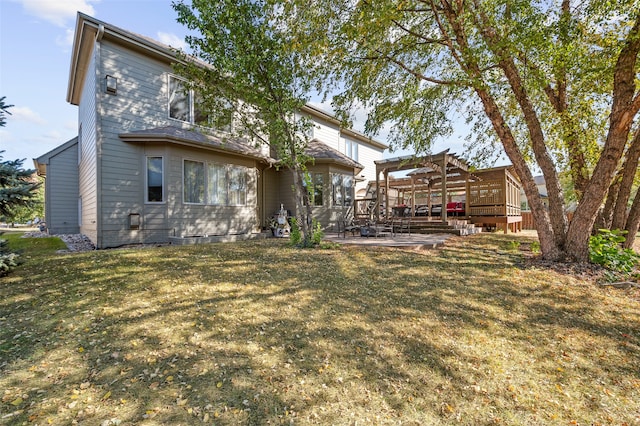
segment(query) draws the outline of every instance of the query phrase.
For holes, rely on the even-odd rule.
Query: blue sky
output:
[[[33,168],[32,159],[43,154],[77,135],[77,107],[66,102],[66,96],[70,58],[77,12],[80,11],[103,21],[130,31],[144,35],[176,47],[183,47],[186,28],[176,22],[176,14],[171,5],[171,0],[0,0],[0,96],[6,96],[5,102],[14,105],[5,127],[0,128],[0,150],[5,150],[4,160],[25,159],[24,167]],[[449,139],[435,144],[433,153],[448,148],[459,154],[463,154],[462,141],[464,134],[458,132]],[[404,152],[385,153],[385,157],[411,154]],[[353,126],[360,130],[360,123],[356,122]],[[376,138],[384,142],[385,134]]]

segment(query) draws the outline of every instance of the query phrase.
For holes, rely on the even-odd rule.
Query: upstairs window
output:
[[[168,102],[169,106],[169,117],[178,120],[192,124],[203,126],[230,133],[233,114],[233,106],[229,103],[225,101],[216,101],[214,106],[210,106],[215,112],[210,115],[204,112],[208,110],[204,104],[204,100],[202,96],[193,90],[188,89],[186,81],[175,76],[169,75],[169,97]]]
[[[187,89],[185,81],[169,75],[169,117],[182,121],[192,123],[192,113],[191,115],[192,102],[191,91]]]
[[[358,158],[358,148],[359,146],[357,142],[347,139],[345,139],[345,155],[346,155],[350,158],[355,161],[359,161]]]

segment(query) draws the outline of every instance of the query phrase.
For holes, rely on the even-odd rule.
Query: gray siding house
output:
[[[76,25],[66,101],[78,106],[78,137],[33,160],[38,171],[45,179],[45,198],[46,219],[50,233],[84,233],[99,249],[139,243],[167,242],[176,237],[206,236],[231,239],[250,238],[268,227],[270,219],[282,204],[292,212],[295,207],[291,186],[291,173],[287,170],[276,170],[267,146],[257,148],[241,140],[234,140],[222,131],[200,128],[194,124],[195,111],[191,97],[181,89],[181,79],[173,74],[171,64],[177,60],[172,49],[155,41],[79,13]],[[350,129],[343,129],[334,117],[308,105],[299,113],[313,119],[314,127],[309,152],[316,160],[308,167],[314,183],[313,197],[314,215],[326,227],[332,226],[338,218],[352,213],[355,190],[375,175],[374,161],[382,158],[385,145]]]

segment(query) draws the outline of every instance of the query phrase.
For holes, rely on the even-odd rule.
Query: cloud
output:
[[[23,6],[26,12],[41,19],[45,20],[59,27],[66,27],[68,21],[74,21],[78,11],[91,15],[95,15],[95,11],[91,3],[96,3],[96,0],[66,0],[62,1],[54,0],[22,0]]]
[[[162,32],[163,31],[158,31],[157,36],[159,41],[164,44],[168,45],[175,48],[185,50],[186,45],[184,40],[175,34]]]
[[[32,110],[28,107],[21,107],[17,106],[10,109],[11,116],[11,120],[22,121],[39,125],[45,125],[46,121],[38,114]]]
[[[64,36],[58,36],[56,39],[56,44],[63,47],[71,46],[73,43],[75,32],[76,31],[72,28],[66,28]]]

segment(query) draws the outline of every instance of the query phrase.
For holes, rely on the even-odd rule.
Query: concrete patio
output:
[[[398,234],[374,237],[363,237],[358,234],[353,236],[348,231],[345,238],[343,234],[333,233],[327,233],[324,238],[325,241],[329,241],[341,244],[364,246],[401,248],[413,250],[419,250],[434,249],[443,246],[446,240],[455,236],[451,234]]]

